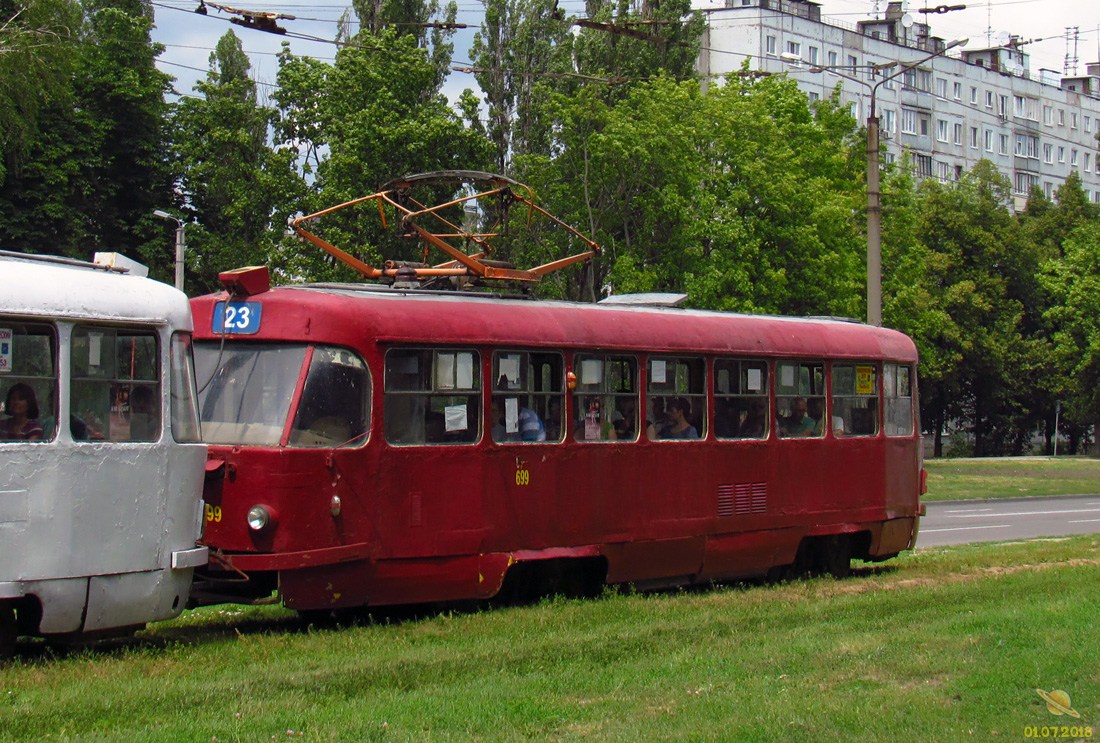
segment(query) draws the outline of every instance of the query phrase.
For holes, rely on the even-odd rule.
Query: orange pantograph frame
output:
[[[535,204],[529,187],[504,176],[476,171],[438,171],[407,176],[388,183],[377,193],[291,220],[291,227],[297,234],[368,278],[395,278],[399,272],[413,271],[418,279],[454,276],[486,279],[537,282],[549,273],[592,258],[600,252],[600,247],[568,225]],[[485,233],[471,233],[445,219],[439,212],[446,208],[479,198],[498,196],[529,207],[528,226],[535,211],[563,228],[588,247],[586,251],[527,270],[505,267],[496,262],[486,262],[494,250],[489,240],[499,236],[497,230],[504,215]],[[302,225],[336,211],[373,200],[377,202],[384,229],[387,225],[385,206],[389,205],[402,215],[401,220],[407,231],[423,240],[425,261],[430,247],[435,247],[453,259],[431,267],[395,266],[388,262],[384,268],[373,267],[308,231]],[[406,193],[415,185],[444,183],[466,184],[483,183],[489,187],[477,193],[431,207],[418,203]],[[480,253],[468,254],[448,243],[445,238],[469,241],[480,248]],[[448,228],[451,232],[434,232],[417,223],[418,219],[430,217]],[[414,204],[417,209],[411,209],[402,202]],[[526,197],[516,192],[521,189],[526,192]]]

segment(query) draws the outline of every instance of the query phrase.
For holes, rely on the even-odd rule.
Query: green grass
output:
[[[1049,458],[1041,457],[1018,458],[937,459],[924,461],[928,474],[928,493],[922,498],[926,501],[1059,495],[1100,494],[1100,459],[1069,457]]]
[[[1100,676],[1095,629],[1100,603],[1095,587],[1100,559],[1100,539],[1092,537],[922,550],[882,566],[863,566],[856,577],[647,595],[608,594],[598,600],[550,600],[531,607],[433,615],[397,623],[363,623],[336,629],[303,628],[290,613],[278,608],[209,608],[141,633],[138,640],[87,650],[58,651],[39,643],[23,644],[18,659],[0,669],[0,741],[677,741],[878,741],[1021,740],[1026,725],[1100,724]],[[1082,719],[1054,718],[1034,689],[1067,691]]]

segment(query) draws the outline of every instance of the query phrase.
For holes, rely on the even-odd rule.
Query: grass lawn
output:
[[[928,501],[964,499],[1086,494],[1100,494],[1100,460],[1080,457],[1024,457],[1010,458],[931,459],[924,461],[928,474],[928,492],[922,499]]]
[[[1100,738],[1100,643],[1095,632],[1100,611],[1100,538],[1087,537],[921,550],[881,566],[862,566],[853,577],[644,595],[607,594],[596,600],[548,600],[536,606],[434,615],[390,623],[368,621],[332,629],[301,625],[291,613],[278,608],[207,608],[143,632],[138,639],[89,650],[60,650],[25,642],[17,659],[0,668],[0,741],[487,741],[972,741],[1023,740],[1055,725]],[[1054,717],[1037,691],[1065,690],[1080,718]]]

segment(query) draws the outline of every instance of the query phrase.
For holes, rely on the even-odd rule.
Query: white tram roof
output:
[[[175,329],[188,330],[192,328],[190,309],[186,295],[177,289],[155,280],[128,275],[121,270],[69,259],[0,251],[0,312],[10,315],[42,317],[59,317],[76,320],[139,322],[166,324]]]

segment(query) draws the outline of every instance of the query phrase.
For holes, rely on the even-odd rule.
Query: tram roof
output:
[[[191,329],[190,311],[185,294],[175,288],[151,279],[127,275],[117,270],[69,259],[40,256],[23,256],[5,252],[0,257],[0,311],[6,314],[41,317],[59,317],[102,321],[151,322],[185,330]]]
[[[362,347],[364,335],[375,341],[417,344],[470,344],[640,350],[668,353],[715,353],[854,358],[889,358],[901,361],[917,361],[916,345],[904,333],[845,320],[743,314],[664,307],[596,304],[546,300],[515,299],[447,292],[435,293],[368,288],[363,285],[305,284],[274,289],[255,298],[264,300],[264,323],[269,324],[261,337],[326,342]],[[225,297],[214,294],[206,307],[196,306],[196,326],[206,334],[214,301]]]

